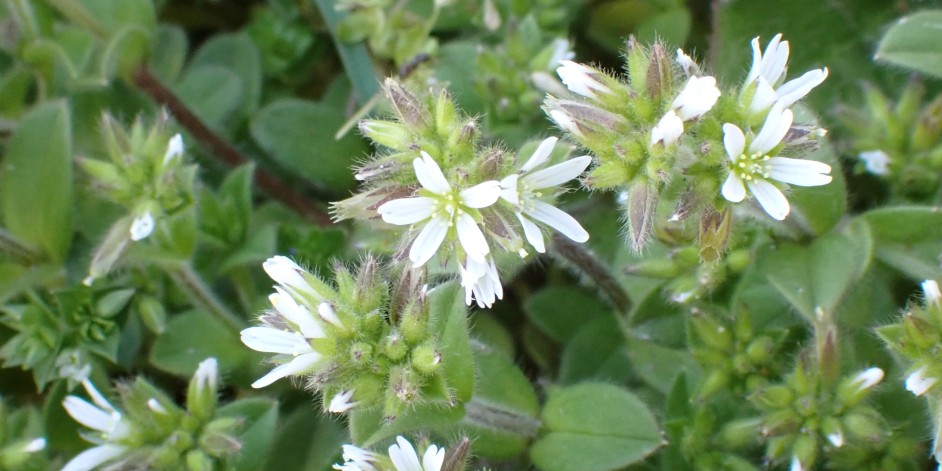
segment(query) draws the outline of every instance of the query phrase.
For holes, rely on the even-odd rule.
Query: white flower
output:
[[[72,418],[83,425],[100,433],[106,443],[89,449],[79,454],[67,463],[62,471],[89,471],[128,452],[128,447],[111,443],[127,437],[131,431],[128,423],[122,419],[122,414],[115,409],[94,386],[90,381],[86,380],[82,383],[94,403],[90,403],[80,397],[69,395],[63,401],[63,406]]]
[[[359,402],[351,401],[355,390],[346,390],[335,395],[331,400],[328,409],[329,412],[334,413],[343,413],[355,407]]]
[[[687,121],[699,117],[711,109],[719,98],[721,94],[720,90],[716,87],[716,81],[714,77],[710,76],[699,77],[695,76],[690,76],[684,88],[672,103],[672,109],[676,110],[677,114],[682,121]]]
[[[291,360],[281,364],[252,384],[252,388],[262,388],[281,378],[305,373],[315,369],[323,356],[312,348],[310,339],[326,338],[324,328],[305,306],[299,304],[286,292],[277,287],[275,292],[269,298],[276,311],[287,323],[292,332],[269,326],[250,327],[241,332],[241,340],[248,347],[257,351],[283,355]]]
[[[579,127],[568,113],[562,110],[554,109],[549,111],[550,118],[563,130],[581,138],[585,137]]]
[[[651,147],[660,141],[665,146],[669,146],[675,143],[682,134],[684,129],[683,121],[672,108],[662,117],[656,126],[652,129],[651,136]]]
[[[378,469],[373,465],[383,458],[376,453],[351,445],[342,445],[343,453],[342,455],[345,462],[343,465],[334,464],[333,468],[342,471],[375,471]]]
[[[167,149],[163,160],[163,164],[165,165],[175,158],[181,156],[184,151],[184,145],[182,137],[179,133],[176,134],[169,140]]]
[[[417,452],[410,442],[401,436],[396,436],[397,444],[390,446],[388,452],[396,471],[440,471],[444,461],[445,453],[445,449],[432,445],[427,448],[420,464]]]
[[[150,211],[148,211],[141,215],[135,218],[130,228],[130,232],[131,240],[136,241],[142,240],[150,235],[154,229],[155,223],[154,217]]]
[[[926,376],[927,371],[927,367],[923,366],[912,373],[905,379],[905,388],[916,396],[920,396],[929,390],[932,386],[938,382],[938,378]]]
[[[865,163],[866,169],[869,172],[875,175],[887,175],[889,172],[888,167],[890,160],[889,155],[883,151],[878,149],[860,153],[858,157]]]
[[[790,211],[790,206],[782,191],[768,180],[771,179],[798,186],[818,186],[828,184],[832,178],[828,173],[832,170],[830,166],[821,162],[780,157],[772,157],[768,155],[781,141],[790,128],[793,118],[792,112],[777,106],[770,111],[765,123],[759,133],[750,139],[748,151],[746,155],[746,138],[743,133],[736,125],[729,123],[724,124],[724,145],[730,161],[730,172],[722,188],[722,195],[731,202],[741,202],[746,197],[746,186],[765,211],[774,219],[783,220]]]
[[[304,276],[305,270],[288,258],[283,256],[275,256],[266,260],[263,264],[263,268],[272,280],[281,285],[287,290],[299,294],[317,301],[322,301],[323,297],[318,293],[314,289]]]
[[[473,210],[484,208],[495,203],[500,196],[499,182],[488,181],[463,190],[457,190],[448,183],[438,165],[424,150],[420,158],[416,158],[413,163],[417,178],[423,188],[417,197],[397,199],[385,203],[376,210],[388,224],[409,225],[425,222],[424,226],[410,247],[409,257],[415,267],[421,266],[432,257],[449,234],[455,234],[463,249],[469,257],[482,262],[490,251],[483,233],[472,215]]]
[[[687,76],[691,76],[699,74],[700,71],[698,66],[694,60],[681,49],[677,49],[676,53],[677,61]]]
[[[754,85],[754,92],[749,107],[750,112],[755,113],[761,112],[776,104],[784,108],[791,106],[824,81],[829,73],[827,68],[812,70],[798,78],[781,84],[784,80],[789,52],[789,45],[787,41],[781,41],[782,34],[778,34],[768,43],[764,55],[760,48],[759,37],[754,38],[751,43],[753,50],[753,63],[746,80],[744,90]]]
[[[479,307],[484,308],[491,308],[496,299],[502,299],[503,292],[496,266],[493,260],[489,258],[487,262],[483,263],[469,258],[465,266],[460,267],[461,285],[465,288],[466,298],[466,305],[471,305],[473,297]]]
[[[612,90],[597,79],[602,73],[594,69],[579,63],[567,60],[563,60],[560,67],[556,69],[563,83],[574,93],[593,99],[597,98],[596,92],[600,92],[608,94],[612,93]]]
[[[926,280],[921,283],[927,305],[931,305],[940,306],[940,301],[942,301],[942,293],[938,284],[935,280]]]
[[[570,42],[564,38],[555,38],[552,42],[553,51],[546,68],[552,69],[563,62],[574,58],[575,54],[571,49]]]
[[[857,392],[872,388],[881,382],[884,376],[884,372],[881,368],[873,367],[857,374],[852,381],[851,384],[857,386]]]
[[[217,390],[218,378],[218,361],[214,358],[210,357],[200,362],[194,376],[196,381],[197,392],[202,394],[202,391],[207,389],[214,392]]]
[[[592,162],[591,156],[581,156],[543,169],[532,171],[547,161],[557,141],[556,137],[550,137],[541,142],[536,151],[521,168],[519,173],[514,173],[500,181],[500,197],[515,206],[517,218],[520,222],[527,240],[540,253],[545,252],[545,243],[540,229],[531,219],[544,223],[576,242],[586,242],[590,236],[573,217],[553,206],[540,200],[545,190],[558,186],[579,176]]]

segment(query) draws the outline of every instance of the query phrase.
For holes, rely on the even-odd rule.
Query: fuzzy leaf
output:
[[[897,20],[885,33],[878,46],[874,59],[928,74],[938,78],[942,78],[942,50],[938,47],[942,39],[942,10],[924,10]]]

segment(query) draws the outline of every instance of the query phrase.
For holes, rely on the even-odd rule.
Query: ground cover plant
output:
[[[457,471],[462,470],[928,470],[942,463],[942,51],[942,4],[935,1],[465,0],[3,0],[0,14],[0,469]]]

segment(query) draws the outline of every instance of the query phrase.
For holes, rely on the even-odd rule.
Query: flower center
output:
[[[732,166],[731,171],[736,173],[742,179],[748,181],[757,178],[767,179],[770,178],[770,171],[768,161],[772,158],[768,155],[758,154],[747,155],[743,154]]]
[[[519,205],[522,208],[533,210],[535,206],[532,202],[542,197],[542,192],[533,190],[529,184],[525,181],[521,179],[518,183],[517,190]]]
[[[458,199],[453,192],[446,195],[440,196],[435,204],[434,212],[435,216],[443,212],[447,214],[448,222],[448,227],[453,227],[458,216],[464,213],[464,210]]]

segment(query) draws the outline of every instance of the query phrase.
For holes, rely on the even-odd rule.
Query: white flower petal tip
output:
[[[790,466],[790,471],[805,471],[804,467],[801,463],[797,456],[793,456]]]
[[[653,146],[659,142],[665,146],[670,146],[677,142],[684,130],[683,121],[672,108],[659,121],[655,127],[651,130],[651,136],[650,145]]]
[[[184,151],[184,144],[182,136],[180,133],[176,134],[169,140],[168,145],[163,161],[164,165],[165,165],[174,159],[182,155]]]
[[[481,308],[491,308],[496,300],[503,298],[503,291],[496,265],[493,260],[489,259],[483,262],[478,261],[468,258],[465,265],[460,268],[461,284],[465,289],[465,297],[466,305],[471,305],[473,300]]]
[[[41,451],[45,449],[47,445],[47,440],[43,437],[39,437],[28,442],[22,449],[23,452],[30,453],[35,453]]]
[[[331,399],[328,409],[329,412],[334,413],[343,413],[353,409],[359,403],[351,400],[354,394],[354,390],[347,390],[337,394]]]
[[[129,450],[123,446],[106,444],[94,447],[84,451],[70,460],[61,471],[91,471],[98,468],[102,465],[119,457],[125,454]]]
[[[258,380],[254,382],[251,386],[256,389],[262,388],[270,385],[280,379],[291,376],[305,373],[314,369],[321,358],[320,354],[314,352],[306,354],[300,355],[289,362],[280,365]]]
[[[551,136],[543,140],[528,160],[520,169],[523,173],[527,172],[541,165],[547,161],[559,139]]]
[[[597,98],[596,92],[606,93],[607,94],[612,93],[611,89],[599,81],[596,77],[600,76],[602,73],[582,64],[566,60],[560,62],[561,66],[557,68],[557,72],[564,84],[574,93],[593,99]]]
[[[938,378],[926,376],[927,371],[927,367],[923,366],[912,373],[905,379],[905,388],[916,396],[920,396],[924,394],[933,386],[938,382]]]
[[[926,304],[938,307],[942,301],[942,291],[941,291],[938,283],[934,280],[924,280],[921,285],[924,295]]]
[[[856,385],[859,391],[870,389],[874,387],[880,383],[884,377],[884,371],[877,367],[872,367],[856,375],[853,380],[852,383]]]
[[[753,51],[753,63],[745,81],[744,90],[753,89],[749,110],[754,113],[762,112],[774,103],[785,108],[790,106],[805,96],[814,88],[821,84],[828,77],[828,68],[823,68],[810,71],[795,79],[783,83],[786,73],[789,54],[789,41],[781,41],[781,32],[773,37],[766,47],[764,52],[760,49],[759,37],[754,38],[751,43]]]
[[[295,262],[284,256],[279,255],[270,258],[263,262],[263,268],[266,273],[272,280],[284,287],[317,299],[321,297],[311,286],[305,279],[303,275],[306,271]]]
[[[684,72],[686,76],[698,75],[700,72],[699,68],[695,61],[681,49],[677,49],[676,54],[676,59],[678,63],[681,67]]]
[[[576,136],[581,138],[585,137],[582,131],[572,118],[565,111],[555,109],[549,111],[550,118],[556,123],[559,128]]]
[[[564,38],[555,38],[552,43],[552,54],[547,64],[548,69],[561,65],[563,61],[567,61],[573,59],[576,54],[572,51],[570,41]]]
[[[704,77],[691,76],[688,80],[684,88],[672,103],[672,109],[676,110],[677,114],[681,120],[686,121],[699,117],[711,109],[721,95],[721,91],[717,88],[715,78],[711,76],[702,76]]]
[[[834,433],[828,434],[826,438],[834,447],[839,448],[843,446],[844,442],[844,438],[841,432],[835,432]]]
[[[210,357],[200,362],[194,376],[196,380],[197,387],[200,392],[207,389],[213,391],[217,390],[219,373],[218,362],[215,358]]]
[[[155,226],[155,221],[153,216],[149,210],[145,213],[135,218],[130,228],[130,236],[132,241],[139,241],[148,237],[152,233]]]
[[[881,150],[877,149],[877,150],[866,151],[859,154],[858,158],[864,162],[866,170],[871,174],[881,176],[889,174],[889,164],[891,159],[888,154]]]
[[[157,414],[164,415],[168,413],[167,409],[155,398],[149,398],[146,404],[149,410]]]

